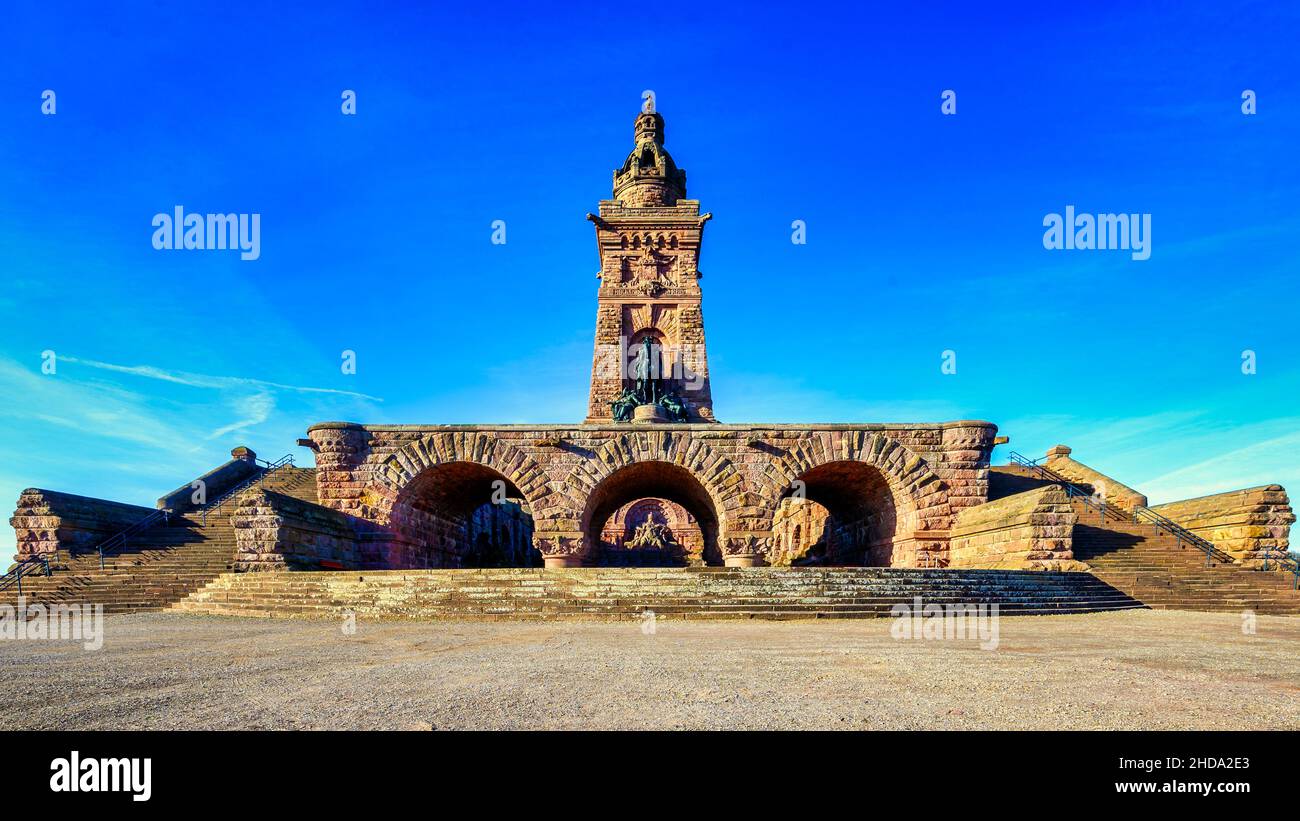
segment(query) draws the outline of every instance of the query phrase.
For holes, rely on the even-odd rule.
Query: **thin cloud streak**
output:
[[[56,361],[87,366],[93,368],[159,380],[192,387],[209,388],[257,387],[306,393],[340,395],[377,402],[384,402],[382,398],[348,390],[291,385],[244,377],[214,376],[181,371],[170,371],[146,365],[126,366],[68,356],[58,355]]]

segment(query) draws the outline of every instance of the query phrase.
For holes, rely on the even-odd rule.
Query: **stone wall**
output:
[[[774,518],[772,547],[768,555],[768,564],[775,566],[787,566],[806,562],[816,550],[822,553],[836,552],[833,545],[824,544],[834,534],[827,531],[829,513],[824,506],[806,499],[789,498],[782,501]]]
[[[517,501],[507,500],[499,504],[486,504],[479,507],[469,518],[467,525],[467,539],[469,553],[458,557],[457,563],[451,566],[477,568],[542,566],[542,559],[533,544],[533,528],[532,519],[526,508]]]
[[[1138,491],[1098,471],[1071,458],[1072,449],[1063,445],[1057,445],[1048,451],[1044,466],[1067,479],[1074,484],[1089,487],[1108,502],[1126,510],[1147,506],[1147,497]]]
[[[9,521],[16,531],[17,558],[63,550],[90,549],[129,526],[154,513],[153,509],[71,494],[33,488],[21,492],[13,517]]]
[[[291,569],[302,570],[323,569],[322,562],[349,569],[357,569],[372,564],[363,553],[351,518],[336,511],[289,496],[259,488],[241,495],[232,515],[237,551],[234,569],[239,572]]]
[[[1154,506],[1150,509],[1208,540],[1238,561],[1250,565],[1261,564],[1266,554],[1273,558],[1289,549],[1289,528],[1296,520],[1285,489],[1281,485],[1271,484]]]
[[[776,510],[800,477],[821,466],[844,462],[863,464],[878,476],[890,500],[888,546],[872,548],[896,566],[926,565],[947,552],[948,530],[957,511],[987,501],[989,456],[997,426],[985,422],[963,421],[928,425],[727,425],[711,424],[491,426],[364,425],[326,422],[308,430],[317,455],[317,478],[321,504],[389,530],[394,540],[411,540],[398,515],[412,504],[411,487],[432,484],[422,477],[456,464],[480,465],[508,481],[532,514],[537,545],[551,567],[579,565],[599,537],[590,520],[601,504],[662,495],[687,507],[704,526],[713,528],[727,565],[763,564],[771,551]],[[673,468],[671,479],[635,478],[631,467],[651,462]]]
[[[1081,570],[1087,567],[1073,560],[1072,533],[1077,517],[1065,492],[1058,486],[1046,486],[959,511],[952,529],[948,567],[1003,569],[1059,570]]]

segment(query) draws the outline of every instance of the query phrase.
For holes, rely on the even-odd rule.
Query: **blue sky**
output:
[[[1261,4],[1075,4],[1067,8],[798,6],[766,9],[695,3],[609,4],[540,13],[526,5],[390,10],[370,4],[265,8],[16,4],[0,37],[0,238],[4,286],[0,291],[0,500],[32,485],[146,504],[247,444],[266,457],[311,455],[293,444],[312,422],[575,422],[584,416],[598,281],[593,229],[582,217],[610,194],[611,171],[628,153],[642,89],[653,89],[667,122],[667,147],[688,174],[689,194],[711,213],[701,264],[715,408],[721,421],[931,421],[974,417],[997,422],[1017,450],[1035,455],[1062,441],[1082,459],[1161,501],[1274,481],[1300,487],[1300,366],[1296,362],[1298,129],[1297,10]],[[151,218],[180,205],[191,211],[261,214],[261,258],[242,262],[237,252],[155,251]],[[1122,251],[1045,251],[1042,219],[1070,204],[1080,211],[1152,214],[1152,258],[1138,262]],[[340,114],[342,90],[357,91],[357,116]],[[942,90],[957,91],[957,115],[940,114]],[[790,243],[793,219],[807,222],[807,245]],[[507,244],[490,243],[492,220],[506,220]],[[1242,90],[1257,92],[1258,114],[1240,112]],[[957,374],[940,373],[942,351],[957,352]],[[42,90],[56,91],[56,115],[41,114]],[[357,373],[341,373],[341,351],[357,352]],[[40,373],[44,350],[60,357],[56,374]],[[1258,373],[1241,374],[1245,349],[1257,352]]]

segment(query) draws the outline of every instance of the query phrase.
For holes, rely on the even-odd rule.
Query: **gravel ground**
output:
[[[350,637],[336,623],[247,619],[155,613],[106,618],[104,648],[91,653],[70,642],[0,640],[0,681],[9,709],[0,712],[0,729],[435,729],[629,728],[642,729],[986,729],[1300,729],[1300,618],[1260,617],[1256,635],[1243,635],[1237,614],[1135,611],[1081,616],[1002,617],[997,650],[981,650],[978,641],[893,639],[889,620],[766,622],[660,622],[650,636],[635,622],[477,623],[473,622],[361,623]]]

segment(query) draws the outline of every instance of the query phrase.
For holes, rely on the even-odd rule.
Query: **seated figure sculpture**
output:
[[[611,403],[613,421],[626,422],[632,420],[634,410],[638,405],[642,404],[639,396],[632,389],[624,388],[619,397]]]
[[[679,422],[683,422],[687,421],[687,414],[685,405],[681,398],[673,391],[669,391],[661,397],[659,403],[663,408],[671,421]]]

